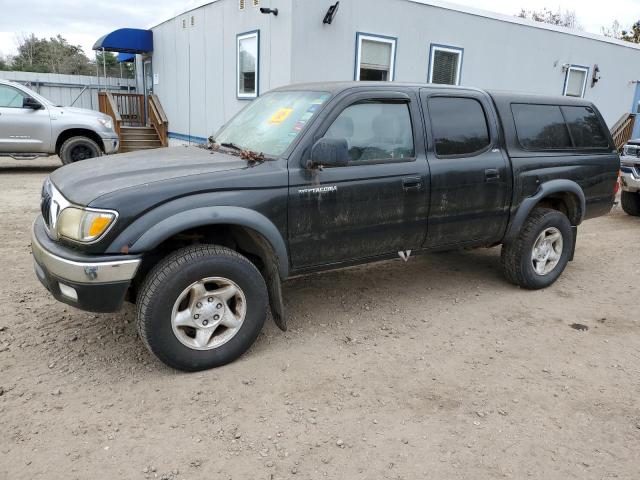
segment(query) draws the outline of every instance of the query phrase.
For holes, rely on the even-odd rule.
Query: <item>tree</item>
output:
[[[546,8],[544,8],[539,11],[521,9],[520,13],[517,15],[518,17],[533,20],[539,22],[576,29],[582,30],[583,28],[577,20],[577,16],[575,11],[563,10],[558,9],[556,13]]]
[[[60,35],[48,39],[44,38],[38,38],[33,33],[20,35],[17,40],[18,46],[18,53],[13,59],[12,66],[13,70],[49,73],[78,74],[91,74],[91,63],[84,53],[81,47],[72,45]]]
[[[640,43],[640,21],[636,21],[632,26],[630,31],[622,30],[620,39],[630,42],[635,43]]]
[[[124,63],[121,65],[117,60],[117,56],[111,52],[104,52],[104,60],[102,51],[98,51],[96,57],[96,61],[100,75],[104,75],[105,65],[106,67],[106,72],[107,76],[116,77],[120,77],[121,73],[123,78],[133,78],[133,66],[129,63]]]
[[[620,22],[616,20],[614,20],[610,27],[601,27],[601,32],[604,36],[612,38],[620,39],[622,34],[622,30]]]
[[[621,25],[619,21],[615,20],[609,28],[601,27],[602,34],[608,37],[614,38],[626,41],[633,43],[640,43],[640,20],[633,24],[629,30],[622,29]]]

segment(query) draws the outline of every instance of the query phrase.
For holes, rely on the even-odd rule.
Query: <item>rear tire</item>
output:
[[[535,208],[524,223],[521,230],[513,241],[502,246],[501,259],[502,270],[506,278],[512,283],[526,289],[541,289],[553,284],[565,269],[572,251],[573,234],[570,222],[564,214],[556,210],[545,208]]]
[[[221,366],[232,362],[249,349],[259,335],[267,316],[268,295],[265,281],[256,267],[246,258],[234,251],[224,247],[213,245],[200,245],[183,248],[171,254],[154,267],[145,279],[137,299],[137,321],[139,334],[149,351],[168,366],[185,371],[198,371]]]
[[[102,151],[96,142],[87,137],[81,136],[76,136],[68,139],[63,143],[60,149],[59,156],[63,164],[66,165],[86,159],[98,157],[102,155]]]
[[[629,192],[623,190],[621,194],[621,204],[623,211],[629,215],[634,216],[640,216],[640,192]]]

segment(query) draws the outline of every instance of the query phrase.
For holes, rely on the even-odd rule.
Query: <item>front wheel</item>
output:
[[[629,215],[636,216],[640,216],[640,192],[632,192],[623,190],[621,194],[621,204],[623,211]]]
[[[569,220],[563,213],[552,209],[544,208],[536,208],[528,217],[517,237],[511,243],[503,245],[501,255],[502,268],[506,278],[512,283],[528,289],[541,289],[553,284],[565,269],[570,257],[573,243],[573,234]]]
[[[184,248],[166,257],[148,274],[138,296],[137,305],[137,318],[139,334],[148,349],[165,364],[177,369],[187,371],[199,371],[224,365],[238,358],[254,343],[263,326],[267,315],[268,295],[264,280],[257,268],[246,258],[234,251],[224,247],[212,245],[202,245]]]
[[[63,143],[60,149],[59,156],[63,164],[66,165],[87,159],[98,157],[102,155],[102,151],[96,142],[88,137],[80,136],[76,136],[68,139]]]

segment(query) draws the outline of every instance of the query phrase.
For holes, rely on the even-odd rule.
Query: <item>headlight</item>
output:
[[[112,129],[113,127],[113,123],[111,118],[103,118],[101,117],[97,119],[98,122],[106,128],[108,129]]]
[[[93,209],[84,209],[76,207],[67,207],[60,213],[57,223],[57,231],[59,235],[78,242],[89,243],[94,241],[101,237],[106,232],[116,219],[116,213],[111,211],[104,211]]]

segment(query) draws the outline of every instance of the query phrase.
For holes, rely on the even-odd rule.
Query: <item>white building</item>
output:
[[[330,10],[337,0],[217,0],[182,14],[153,27],[153,54],[146,57],[146,87],[158,95],[169,119],[170,137],[176,140],[202,142],[251,99],[270,89],[286,84],[317,81],[373,79],[392,81],[449,83],[482,88],[585,97],[597,104],[609,126],[634,110],[640,99],[640,45],[583,32],[455,5],[436,0],[342,0],[332,16]],[[277,9],[277,13],[262,13],[260,9]]]

